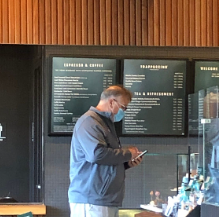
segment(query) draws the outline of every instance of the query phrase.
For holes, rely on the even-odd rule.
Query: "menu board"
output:
[[[192,136],[197,136],[202,134],[202,128],[201,119],[205,118],[204,117],[204,104],[205,94],[206,96],[205,90],[201,90],[193,94],[189,94],[188,97],[188,134]]]
[[[96,106],[100,100],[100,96],[103,90],[112,85],[115,84],[117,63],[115,59],[102,59],[80,58],[58,57],[52,57],[52,88],[51,111],[51,125],[50,134],[72,134],[73,129],[78,118],[88,110],[92,106]]]
[[[124,86],[130,90],[133,94],[133,99],[129,105],[122,123],[122,133],[129,135],[184,135],[185,100],[186,88],[186,60],[158,60],[138,59],[139,60],[130,59],[128,60],[124,60],[124,71],[123,80]]]
[[[208,88],[214,86],[219,86],[219,61],[202,61],[197,60],[196,62],[195,60],[195,92],[199,91],[199,90]]]

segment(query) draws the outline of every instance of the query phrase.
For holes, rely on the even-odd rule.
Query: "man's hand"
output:
[[[137,157],[141,152],[139,152],[138,148],[133,146],[129,146],[131,147],[128,147],[128,149],[131,153],[132,154],[132,158],[130,159],[133,159]]]
[[[133,167],[138,166],[141,162],[143,157],[139,157],[133,161],[131,159],[128,163],[128,164],[130,168]]]

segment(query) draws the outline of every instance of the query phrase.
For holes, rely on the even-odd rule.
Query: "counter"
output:
[[[34,203],[10,203],[12,204],[6,203],[8,204],[4,203],[6,204],[0,204],[0,216],[15,216],[23,214],[28,212],[32,212],[33,214],[33,216],[40,217],[42,217],[46,215],[46,207],[44,204]]]

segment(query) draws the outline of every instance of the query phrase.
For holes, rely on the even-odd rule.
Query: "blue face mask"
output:
[[[118,122],[122,120],[125,114],[125,113],[120,107],[119,110],[117,114],[115,115],[114,116],[114,122]]]

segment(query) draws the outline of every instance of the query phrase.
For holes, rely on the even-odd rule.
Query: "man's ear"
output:
[[[108,100],[110,108],[114,107],[113,106],[113,100],[114,102],[113,98],[111,98]]]

